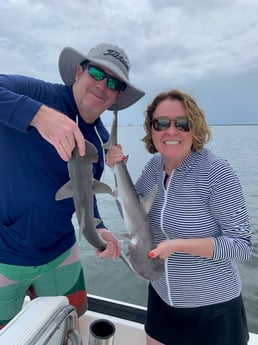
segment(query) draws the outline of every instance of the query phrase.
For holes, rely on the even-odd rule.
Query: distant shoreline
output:
[[[258,123],[251,123],[249,124],[207,124],[210,126],[258,126]],[[119,127],[141,127],[144,125],[138,124],[123,124],[119,125]],[[113,125],[111,124],[105,124],[106,127],[110,127]]]

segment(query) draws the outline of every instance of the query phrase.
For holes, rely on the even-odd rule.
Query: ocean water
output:
[[[251,259],[245,262],[238,262],[243,282],[243,297],[246,308],[249,327],[250,332],[258,333],[258,126],[212,126],[212,139],[208,146],[212,151],[228,160],[236,171],[242,185],[252,226],[254,250]],[[94,249],[82,238],[80,246],[86,280],[87,289],[89,293],[126,302],[143,306],[146,306],[147,296],[147,288],[148,282],[138,276],[134,275],[122,261],[118,258],[113,260],[109,259],[104,260],[97,257]],[[144,145],[141,140],[144,134],[144,129],[141,126],[137,127],[119,127],[118,131],[119,141],[123,146],[124,153],[129,154],[127,165],[131,176],[134,182],[141,172],[142,168],[151,156],[145,149]],[[98,205],[103,219],[106,225],[112,232],[117,233],[126,232],[126,229],[118,211],[115,201],[111,195],[102,194],[98,196]],[[104,174],[103,181],[114,187],[114,178],[111,170],[107,167]],[[126,251],[127,243],[123,241],[122,248]],[[77,222],[74,216],[75,227],[77,227]]]

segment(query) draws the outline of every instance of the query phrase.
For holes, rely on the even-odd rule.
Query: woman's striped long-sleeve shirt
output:
[[[176,307],[195,307],[224,302],[239,296],[241,289],[241,278],[236,264],[236,260],[246,260],[250,258],[252,248],[250,226],[249,219],[242,189],[238,178],[228,162],[212,153],[207,148],[199,152],[194,152],[174,170],[169,182],[167,189],[163,188],[165,175],[163,157],[157,153],[146,165],[136,184],[137,193],[142,196],[147,195],[155,185],[158,185],[158,191],[149,215],[154,238],[156,244],[167,239],[180,238],[195,238],[214,237],[214,257],[210,259],[183,253],[173,253],[165,262],[165,274],[158,280],[151,283],[162,299],[169,305]]]

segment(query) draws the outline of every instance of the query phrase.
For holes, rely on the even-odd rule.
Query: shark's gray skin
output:
[[[154,258],[149,258],[148,255],[149,251],[156,247],[154,246],[152,232],[148,217],[148,214],[153,203],[156,193],[156,187],[145,198],[141,199],[137,196],[134,185],[127,169],[125,160],[115,164],[112,168],[114,174],[116,190],[111,193],[116,199],[118,207],[126,226],[128,233],[124,236],[130,239],[127,255],[135,271],[144,279],[153,281],[159,279],[164,273],[164,261],[158,257]],[[108,143],[104,145],[105,148],[109,148],[117,144],[117,113],[114,111],[114,118],[111,131],[110,139]]]
[[[92,176],[92,164],[98,161],[98,155],[97,150],[94,145],[87,141],[85,141],[86,147],[86,152],[85,156],[80,156],[77,147],[74,150],[71,158],[68,162],[68,167],[70,180],[57,191],[56,196],[56,200],[60,200],[72,197],[73,199],[77,218],[79,225],[79,240],[83,234],[87,241],[95,247],[101,250],[104,250],[106,245],[105,241],[100,237],[96,231],[96,226],[97,220],[94,219],[93,199],[93,195],[97,193],[110,193],[111,189],[109,186],[99,181],[94,180]]]
[[[70,180],[58,190],[55,196],[56,200],[60,200],[72,197],[74,202],[75,210],[79,226],[79,240],[83,234],[87,241],[94,247],[102,251],[106,248],[106,241],[100,236],[96,230],[96,226],[100,220],[94,219],[93,195],[99,193],[111,193],[112,189],[105,183],[93,179],[92,172],[92,164],[98,161],[98,153],[96,147],[88,141],[85,141],[86,149],[86,154],[81,157],[76,146],[74,150],[71,158],[68,162],[68,167]],[[121,253],[120,257],[133,272],[133,268],[124,253]]]

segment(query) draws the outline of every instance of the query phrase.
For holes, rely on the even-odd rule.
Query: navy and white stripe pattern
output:
[[[236,297],[241,293],[241,280],[235,260],[249,260],[252,248],[249,219],[243,194],[238,178],[229,163],[223,159],[211,153],[207,148],[199,152],[192,152],[190,156],[175,169],[169,183],[167,191],[164,187],[164,180],[165,176],[163,159],[161,155],[157,154],[148,162],[136,184],[137,192],[143,196],[149,193],[156,184],[158,184],[158,192],[149,215],[155,242],[158,243],[166,239],[181,238],[193,238],[214,237],[214,255],[212,259],[208,259],[183,253],[176,253],[170,256],[165,262],[165,275],[158,280],[151,283],[162,299],[169,305],[176,307],[195,307],[224,302]]]

